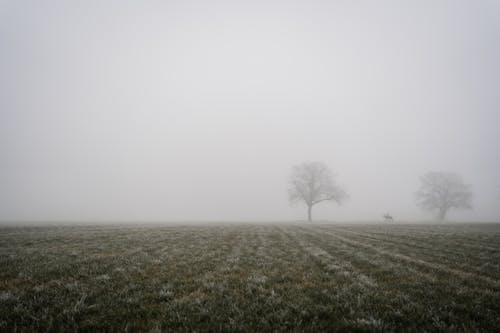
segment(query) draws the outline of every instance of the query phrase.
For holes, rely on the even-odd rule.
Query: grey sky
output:
[[[495,1],[102,1],[0,1],[0,220],[281,220],[305,218],[305,208],[288,206],[286,189],[292,164],[317,160],[329,164],[350,194],[350,200],[340,207],[324,204],[315,207],[315,217],[336,220],[375,220],[388,210],[398,219],[426,219],[430,217],[416,207],[413,195],[419,184],[419,176],[430,170],[455,171],[475,187],[475,210],[451,214],[449,218],[461,220],[500,220],[500,4]]]

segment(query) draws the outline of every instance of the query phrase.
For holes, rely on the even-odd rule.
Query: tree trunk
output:
[[[439,211],[438,219],[441,223],[442,222],[445,220],[446,214],[448,209],[446,208],[440,208]]]
[[[311,222],[312,220],[312,205],[308,205],[308,221]]]

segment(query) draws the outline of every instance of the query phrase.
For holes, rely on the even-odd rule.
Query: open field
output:
[[[463,331],[500,332],[500,224],[420,225],[247,224],[243,225],[23,227],[4,227],[0,229],[0,332],[52,331],[56,332],[81,331],[224,331],[228,332],[271,331]]]

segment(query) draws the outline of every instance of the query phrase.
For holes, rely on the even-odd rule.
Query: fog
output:
[[[288,181],[292,166],[305,161],[321,161],[329,165],[350,198],[340,206],[323,202],[314,208],[315,218],[336,221],[380,221],[383,213],[390,212],[396,220],[414,221],[429,220],[433,217],[416,207],[414,195],[421,175],[432,170],[457,172],[474,188],[474,210],[450,212],[450,221],[498,221],[500,217],[500,5],[493,1],[59,1],[0,1],[0,221],[281,221],[306,219],[306,207],[289,205],[287,195]]]

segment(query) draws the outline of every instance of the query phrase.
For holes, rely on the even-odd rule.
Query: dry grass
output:
[[[0,229],[0,331],[32,332],[103,331],[225,331],[229,332],[268,331],[403,331],[500,331],[500,224],[432,225],[269,225],[143,226],[16,227]]]

